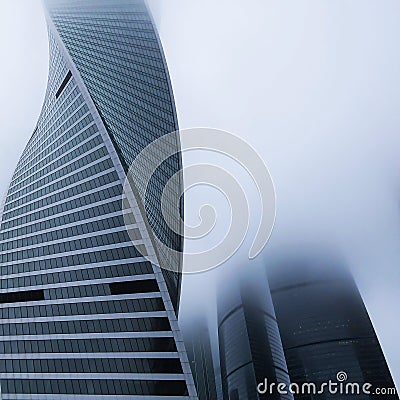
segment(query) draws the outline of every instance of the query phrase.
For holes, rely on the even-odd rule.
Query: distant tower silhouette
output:
[[[197,392],[200,400],[217,400],[216,376],[215,373],[209,329],[207,319],[199,318],[191,322],[183,331],[183,336],[190,364],[197,389]]]
[[[224,399],[235,400],[274,399],[292,399],[292,395],[278,395],[278,393],[261,395],[257,391],[257,385],[266,380],[271,383],[281,382],[289,385],[289,378],[279,332],[265,275],[260,278],[256,273],[253,279],[241,277],[231,283],[225,280],[219,294],[218,315],[218,329],[221,365],[221,371]]]
[[[375,388],[394,388],[394,384],[372,324],[357,287],[349,271],[343,267],[342,261],[333,260],[331,256],[321,255],[304,255],[297,252],[292,258],[286,257],[272,262],[268,273],[270,287],[289,371],[291,382],[299,384],[306,382],[318,384],[331,380],[337,383],[337,375],[341,370],[347,374],[347,382],[368,383],[372,385],[371,392]],[[365,394],[331,394],[327,392],[322,395],[295,394],[295,398],[301,400],[342,398],[363,400],[379,398],[398,399],[397,395],[376,396]]]
[[[223,393],[222,383],[221,370],[220,363],[219,361],[215,369],[215,377],[216,383],[217,399],[220,400],[224,400]]]

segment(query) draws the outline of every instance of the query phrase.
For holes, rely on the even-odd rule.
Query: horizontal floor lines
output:
[[[27,272],[16,273],[16,274],[1,275],[1,279],[8,279],[22,277],[31,276],[44,275],[62,272],[71,272],[83,270],[99,268],[104,267],[116,267],[122,265],[133,264],[148,262],[147,258],[141,257],[136,257],[134,258],[104,262],[88,264],[77,265],[65,267],[57,267],[39,270],[35,270]]]
[[[103,147],[105,147],[104,143],[100,143],[85,152],[75,156],[75,157],[68,161],[67,161],[56,168],[50,171],[46,174],[38,177],[34,180],[29,182],[25,185],[12,192],[8,192],[5,205],[21,200],[28,195],[32,195],[37,192],[57,182],[75,174],[78,172],[83,170],[104,160],[110,156],[107,155],[102,157],[95,160],[90,163],[85,165],[66,174],[58,177],[44,184],[24,193],[22,193],[17,197],[10,199],[11,196],[14,196],[18,193],[28,188],[33,185],[37,184],[41,180],[47,178],[68,166],[93,153]],[[62,155],[61,158],[66,156],[73,151],[70,151]],[[55,161],[50,164],[45,166],[44,168],[47,168],[57,160],[53,160]],[[101,136],[98,132],[94,137]],[[89,141],[88,139],[83,142]],[[86,143],[82,143],[81,146],[84,144]]]
[[[90,339],[127,338],[125,339],[133,338],[131,339],[140,338],[151,338],[174,337],[173,332],[168,330],[169,331],[157,331],[135,332],[120,332],[98,333],[91,333],[69,334],[48,334],[26,335],[20,335],[0,336],[0,341],[10,341],[14,340],[19,341],[28,340],[26,341],[39,340],[61,340],[68,339],[72,340],[83,339]]]
[[[88,314],[76,315],[60,316],[40,317],[5,319],[0,319],[0,326],[4,324],[13,324],[32,323],[51,322],[80,321],[109,320],[121,319],[158,318],[167,318],[167,314],[166,311],[139,311],[132,313],[119,313],[97,314]]]
[[[88,177],[75,182],[69,185],[56,190],[45,194],[40,197],[34,199],[10,209],[5,210],[4,215],[7,215],[18,211],[23,208],[42,200],[46,200],[47,198],[65,191],[76,188],[78,186],[84,183],[87,183],[100,177],[116,171],[114,167],[109,168],[101,171]],[[26,214],[30,214],[37,211],[51,207],[59,202],[55,202],[48,205],[18,214],[17,216],[22,216]],[[112,159],[108,156],[104,156],[104,160],[107,159]],[[16,217],[8,218],[5,221],[11,220]],[[75,196],[72,196],[67,198],[70,199]],[[83,192],[86,194],[87,192]]]
[[[10,218],[4,219],[2,221],[2,225],[27,216],[33,214],[64,204],[77,199],[82,198],[91,194],[97,193],[109,188],[122,185],[119,179],[111,182],[104,185],[99,186],[85,192],[75,195],[69,197],[59,201],[55,202],[50,205],[46,205],[26,213],[19,214]],[[74,212],[78,210],[84,209],[84,207],[89,208],[96,204],[103,204],[103,201],[100,201],[86,206],[79,207],[69,210]],[[30,225],[30,223],[27,223],[23,225],[18,225],[12,228],[4,229],[4,231],[12,230],[17,227],[21,227],[26,225]],[[58,213],[51,215],[51,219],[52,218],[57,215],[62,214],[60,215],[68,214],[68,212],[62,211]],[[50,219],[48,218],[34,220],[35,224],[36,223],[43,220]],[[111,168],[104,172],[115,172],[115,169]],[[122,191],[119,198],[120,198],[122,203]],[[78,183],[82,183],[82,181]]]
[[[58,213],[51,215],[45,218],[42,218],[35,220],[6,229],[1,229],[1,233],[6,233],[20,229],[28,226],[35,225],[60,217],[60,215],[64,217],[79,212],[96,207],[108,204],[117,201],[122,201],[122,195],[110,197],[103,200],[97,201],[84,206],[73,208],[67,211],[62,211]],[[104,185],[94,190],[96,191],[85,192],[85,194],[91,194],[114,187],[120,185],[120,182],[116,181],[109,184]],[[15,218],[6,221],[13,221]],[[22,236],[27,236],[25,235],[19,235]]]
[[[144,244],[144,240],[130,241],[114,244],[95,247],[92,247],[65,252],[57,253],[51,255],[45,256],[41,256],[12,261],[2,263],[2,266],[7,266],[17,264],[15,263],[21,264],[27,262],[41,261],[46,260],[63,257],[74,255],[82,255],[82,253],[88,254],[99,251],[108,250],[118,249],[140,245]]]
[[[166,395],[161,396],[145,395],[89,395],[57,394],[57,400],[190,400],[194,398],[187,396],[170,396]],[[54,394],[2,394],[2,400],[55,400]]]
[[[63,282],[55,284],[47,284],[30,286],[13,288],[5,289],[0,289],[0,294],[7,293],[5,294],[19,292],[41,289],[49,289],[64,288],[80,286],[89,285],[107,284],[116,282],[135,281],[151,279],[155,279],[155,274],[138,274],[140,275],[135,275],[119,277],[105,278],[75,281]]]
[[[99,302],[125,300],[133,300],[145,298],[157,298],[161,297],[161,292],[153,292],[151,293],[125,294],[123,295],[110,295],[100,296],[84,297],[59,299],[55,299],[39,301],[35,301],[34,305],[32,304],[28,306],[32,307],[43,306],[49,305],[70,304],[82,303],[95,302]],[[0,309],[3,308],[28,307],[27,306],[26,302],[22,302],[18,303],[17,302],[12,304],[8,303],[0,304]]]
[[[51,233],[59,230],[77,226],[84,225],[88,223],[101,221],[110,218],[116,217],[123,216],[129,212],[124,210],[120,210],[110,213],[106,214],[102,214],[97,216],[85,219],[82,219],[72,223],[69,223],[56,226],[47,229],[39,230],[10,238],[2,241],[2,243],[7,243],[15,241],[29,237],[38,236],[44,234]],[[37,244],[39,245],[45,244],[43,243]]]
[[[102,235],[112,234],[115,233],[122,232],[134,229],[138,229],[138,224],[128,225],[123,224],[119,226],[112,228],[94,231],[92,232],[81,234],[76,235],[58,239],[45,242],[41,242],[33,245],[27,246],[22,246],[15,249],[6,250],[2,251],[2,254],[16,253],[14,252],[19,251],[34,249],[40,247],[48,246],[62,243],[71,242],[75,240],[78,240],[92,238]],[[141,241],[141,239],[139,239],[134,242]],[[56,254],[62,254],[62,252]]]
[[[133,374],[125,373],[37,373],[31,372],[33,373],[1,373],[1,379],[69,379],[80,379],[103,380],[117,379],[124,380],[185,380],[185,374],[162,373],[137,373]]]
[[[164,359],[179,358],[179,352],[158,352],[150,351],[148,352],[101,352],[93,353],[22,353],[0,354],[0,360],[29,359],[41,360],[50,359],[120,359],[124,358],[151,359]]]

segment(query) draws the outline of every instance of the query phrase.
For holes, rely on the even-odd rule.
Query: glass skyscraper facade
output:
[[[253,269],[253,278],[237,277],[238,279],[231,282],[224,280],[224,288],[221,288],[218,310],[218,331],[222,384],[224,399],[233,400],[285,399],[289,400],[294,398],[290,393],[280,394],[275,390],[271,393],[262,394],[257,392],[257,387],[267,379],[268,383],[276,385],[281,383],[288,387],[290,382],[279,331],[267,283],[264,276],[258,276]]]
[[[216,373],[214,366],[213,354],[210,333],[208,326],[208,321],[204,318],[194,318],[183,329],[183,335],[189,359],[199,398],[199,400],[217,400]]]
[[[18,163],[3,204],[0,231],[1,260],[0,319],[0,386],[3,400],[20,399],[196,399],[196,393],[184,346],[177,323],[177,312],[179,301],[181,260],[164,257],[154,245],[153,234],[176,250],[182,249],[180,210],[173,217],[177,227],[175,234],[164,221],[159,205],[163,186],[180,168],[180,153],[165,161],[155,173],[143,202],[137,197],[131,207],[127,227],[122,206],[122,189],[128,170],[136,155],[152,141],[178,128],[172,91],[162,49],[149,13],[142,0],[46,0],[46,6],[50,51],[49,79],[44,104],[36,127]],[[162,266],[172,266],[173,272],[150,263],[144,255],[155,252]],[[179,142],[170,144],[179,152]],[[139,175],[134,183],[142,184]],[[178,199],[166,199],[174,204]]]
[[[290,257],[283,257],[274,261],[270,269],[269,280],[272,296],[290,376],[291,382],[300,385],[307,383],[315,383],[318,387],[329,380],[338,383],[337,374],[343,371],[347,376],[344,383],[372,384],[371,394],[345,394],[324,392],[319,394],[305,392],[295,395],[295,399],[307,400],[316,399],[339,399],[344,398],[365,400],[370,399],[399,399],[394,393],[384,395],[374,394],[375,389],[393,389],[395,386],[375,332],[357,287],[349,271],[343,266],[342,262],[329,255],[299,253]]]

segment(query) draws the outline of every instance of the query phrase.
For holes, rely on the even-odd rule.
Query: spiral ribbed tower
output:
[[[197,399],[193,381],[177,322],[180,287],[181,259],[166,259],[155,246],[154,235],[175,250],[182,250],[181,218],[183,202],[178,191],[168,202],[179,205],[170,220],[176,221],[174,230],[165,222],[161,212],[160,201],[165,183],[182,168],[178,142],[172,144],[178,151],[158,168],[147,189],[145,201],[134,196],[128,212],[122,205],[123,187],[127,173],[136,156],[152,141],[178,128],[173,96],[163,51],[150,15],[142,0],[45,0],[50,50],[49,78],[44,104],[36,127],[18,163],[7,192],[1,216],[0,237],[1,282],[0,295],[0,379],[2,400],[30,399]],[[159,262],[151,264],[147,254],[154,254]]]

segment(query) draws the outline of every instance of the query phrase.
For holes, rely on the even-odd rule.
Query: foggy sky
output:
[[[324,244],[340,250],[353,270],[395,379],[400,384],[400,345],[397,339],[400,275],[399,183],[400,117],[398,110],[400,87],[399,73],[400,63],[398,48],[400,5],[397,1],[278,1],[252,0],[245,3],[237,1],[199,2],[176,0],[165,2],[154,0],[150,4],[158,7],[156,16],[172,78],[181,128],[196,126],[212,126],[230,131],[248,140],[261,154],[269,166],[277,190],[277,218],[275,228],[264,255],[268,257],[268,250],[286,243]],[[212,273],[185,277],[183,294],[182,317],[202,309],[217,275],[222,275],[237,267],[252,268],[243,254]],[[196,213],[186,199],[186,216]]]
[[[252,0],[245,2],[234,0],[203,1],[173,0],[151,0],[171,74],[181,128],[209,126],[229,131],[245,139],[257,149],[269,166],[276,188],[278,204],[276,226],[263,257],[268,257],[268,250],[290,242],[332,246],[340,249],[354,273],[396,382],[400,384],[400,344],[398,339],[400,294],[400,273],[398,267],[400,259],[400,157],[400,115],[397,109],[400,102],[400,59],[398,50],[400,33],[400,3],[396,1],[345,0],[338,2],[315,0],[302,1]],[[1,156],[0,191],[4,192],[20,155],[35,125],[43,99],[47,72],[47,37],[39,0],[1,0],[0,5],[0,49],[2,56],[0,79],[0,132],[2,139]],[[216,278],[239,266],[250,270],[261,258],[252,263],[245,259],[247,240],[242,251],[222,267],[210,273],[184,277],[181,317],[183,323],[192,314],[212,310]],[[208,191],[197,190],[186,198],[186,217],[197,216],[197,205],[210,198]],[[253,229],[258,217],[253,217]]]

